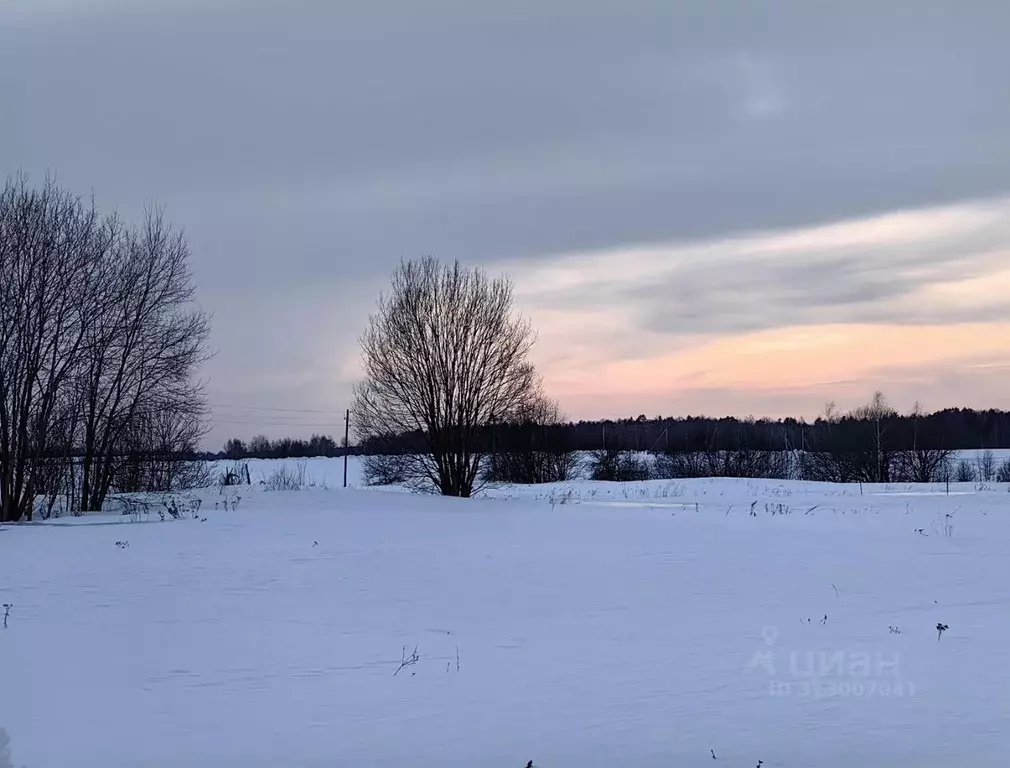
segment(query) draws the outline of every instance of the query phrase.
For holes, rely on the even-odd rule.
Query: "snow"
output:
[[[329,487],[276,493],[253,486],[202,492],[201,519],[134,522],[116,515],[3,528],[1,603],[13,603],[7,629],[0,628],[0,725],[7,734],[12,765],[34,768],[133,766],[525,766],[735,766],[973,766],[1003,766],[1010,751],[1010,690],[1005,683],[1005,649],[1010,646],[1010,496],[1007,486],[858,486],[726,479],[615,484],[587,482],[491,490],[486,498],[468,501],[340,487],[340,460],[316,460],[308,470]],[[396,671],[415,647],[419,660]]]
[[[232,460],[219,460],[208,462],[212,473],[216,478],[237,465],[248,464],[252,483],[264,483],[275,473],[283,469],[295,474],[303,466],[306,482],[317,487],[338,488],[343,485],[343,458],[316,457],[304,459],[244,459],[237,462]],[[364,487],[361,458],[352,456],[348,462],[348,487]],[[985,451],[979,450],[955,452],[954,462],[964,459],[974,464]],[[1010,449],[995,449],[992,453],[997,466],[1006,461],[1010,461]],[[588,477],[588,464],[591,454],[584,452],[579,455],[580,474],[584,480]],[[643,459],[650,454],[642,453]]]

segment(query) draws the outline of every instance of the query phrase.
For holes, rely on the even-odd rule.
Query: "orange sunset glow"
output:
[[[576,418],[703,412],[710,415],[815,416],[829,399],[847,406],[882,388],[903,409],[918,401],[930,408],[964,405],[995,407],[1010,404],[1002,379],[1010,368],[1010,200],[902,212],[787,232],[772,232],[722,240],[639,247],[557,257],[516,275],[518,301],[540,332],[537,356],[549,388]]]

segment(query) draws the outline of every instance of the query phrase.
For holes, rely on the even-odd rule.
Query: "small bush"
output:
[[[685,452],[669,451],[656,454],[654,476],[659,479],[703,478],[714,477],[788,479],[794,475],[794,457],[788,451],[765,451],[743,449],[730,451]]]
[[[410,477],[410,468],[407,456],[395,454],[367,455],[362,457],[362,476],[365,484],[371,486],[406,485]]]
[[[570,479],[577,468],[578,463],[570,437],[565,434],[566,420],[557,402],[541,394],[520,408],[511,421],[494,425],[490,435],[490,450],[481,463],[482,483],[537,484],[564,482]]]
[[[650,476],[650,470],[648,465],[644,460],[632,454],[619,451],[615,449],[603,449],[593,453],[590,459],[589,464],[592,480],[616,482],[624,482],[648,480]]]
[[[490,483],[522,484],[526,485],[565,482],[572,478],[578,464],[575,453],[566,451],[530,450],[495,454],[488,459],[484,473],[484,481]]]
[[[667,451],[657,454],[654,461],[653,476],[657,479],[668,479],[697,478],[707,476],[707,468],[703,452],[671,452]]]
[[[272,473],[265,481],[265,488],[269,491],[295,491],[302,490],[306,485],[306,460],[298,460],[294,467],[284,464]]]
[[[219,485],[226,487],[234,486],[244,484],[250,484],[250,475],[248,462],[235,462],[221,474],[219,481]]]

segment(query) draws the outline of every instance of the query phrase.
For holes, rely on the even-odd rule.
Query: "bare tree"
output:
[[[840,416],[833,403],[828,404],[821,419],[815,423],[816,431],[811,441],[810,450],[803,454],[801,471],[804,479],[831,482],[866,482],[881,483],[890,481],[896,458],[890,426],[898,414],[888,404],[882,393],[876,392],[870,402]]]
[[[850,417],[860,422],[868,423],[872,427],[871,438],[874,460],[868,476],[862,479],[872,482],[882,483],[890,480],[891,452],[888,448],[886,439],[889,427],[889,421],[898,414],[888,403],[882,392],[876,391],[868,404],[858,407],[849,413]]]
[[[925,483],[940,482],[946,477],[953,452],[945,449],[924,447],[900,452],[897,457],[894,473],[898,481],[914,483]]]
[[[40,189],[30,189],[24,177],[7,181],[0,196],[0,522],[31,519],[40,478],[38,471],[66,385],[75,372],[85,350],[88,329],[95,320],[103,263],[114,238],[114,227],[99,217],[93,205],[86,205],[48,180]]]
[[[977,457],[978,471],[978,479],[982,482],[988,483],[995,481],[997,474],[997,465],[995,456],[992,450],[985,450]]]
[[[842,425],[842,417],[834,401],[826,403],[817,421],[807,449],[803,453],[800,460],[800,476],[805,480],[842,483],[856,480],[853,464],[845,442],[845,431]]]
[[[408,484],[413,469],[416,465],[416,457],[398,450],[394,451],[388,450],[381,453],[362,455],[362,474],[365,484],[375,486]]]
[[[365,377],[354,389],[355,428],[361,440],[418,431],[421,435],[425,451],[400,458],[407,482],[445,495],[469,497],[480,487],[479,471],[487,449],[486,435],[490,424],[511,422],[539,394],[538,378],[527,357],[536,337],[527,321],[513,315],[513,287],[507,277],[490,278],[481,270],[464,268],[458,261],[447,266],[430,257],[402,263],[393,276],[390,294],[381,296],[361,341]]]
[[[175,232],[165,223],[161,210],[148,211],[140,231],[121,232],[106,272],[106,280],[98,319],[88,330],[88,343],[79,383],[83,412],[81,484],[78,508],[83,511],[100,510],[111,487],[124,436],[135,423],[150,424],[150,413],[168,410],[184,423],[187,415],[199,416],[205,409],[201,387],[193,384],[197,367],[207,358],[206,345],[209,334],[209,316],[190,307],[195,293],[188,264],[189,251],[182,233]]]
[[[911,448],[897,453],[894,470],[895,478],[905,482],[924,483],[939,482],[948,476],[953,452],[943,447],[942,435],[938,434],[936,429],[923,422],[923,412],[921,404],[917,401],[914,406],[911,416]]]

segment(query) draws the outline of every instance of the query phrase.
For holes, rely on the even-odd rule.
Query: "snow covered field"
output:
[[[342,487],[343,478],[343,458],[319,458],[303,459],[247,459],[237,462],[223,459],[209,463],[216,478],[237,464],[248,464],[252,483],[264,482],[279,470],[283,469],[293,473],[298,471],[299,465],[303,465],[307,484],[332,488]],[[348,486],[359,487],[363,486],[361,460],[357,457],[349,457],[348,466]],[[983,451],[963,451],[955,454],[954,463],[963,459],[975,464]],[[992,451],[996,465],[1010,460],[1010,450],[998,449]],[[580,457],[582,465],[579,474],[588,478],[586,467],[590,454],[584,454]]]
[[[1007,486],[855,487],[771,481],[701,480],[625,484],[579,483],[493,490],[486,499],[459,501],[377,490],[340,489],[340,460],[313,460],[306,472],[332,489],[277,493],[249,487],[203,492],[198,520],[135,522],[114,515],[0,529],[0,602],[12,604],[6,629],[0,628],[0,715],[13,766],[35,768],[330,766],[524,767],[701,766],[831,768],[873,766],[1005,766],[1010,755],[1010,697],[1005,660],[1010,641],[1010,499]]]

